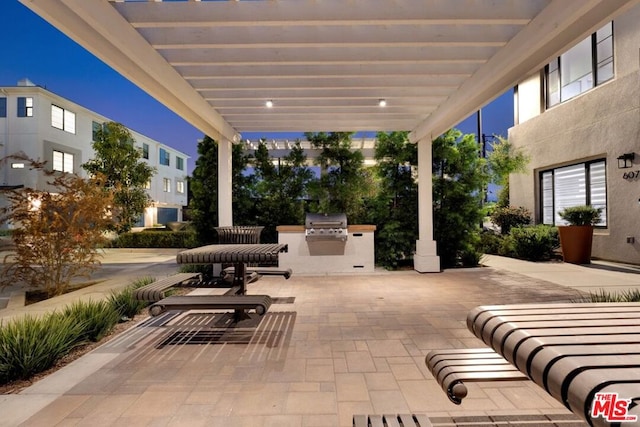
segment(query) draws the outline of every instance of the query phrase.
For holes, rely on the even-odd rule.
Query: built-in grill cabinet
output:
[[[347,221],[346,213],[323,214],[317,213],[307,213],[305,220],[305,237],[307,242],[322,241],[336,241],[345,242],[348,236]]]

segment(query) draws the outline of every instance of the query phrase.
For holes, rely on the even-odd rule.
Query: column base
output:
[[[416,240],[416,252],[414,255],[414,269],[420,273],[435,272],[441,272],[440,263],[440,259],[437,253],[436,246],[436,242],[432,240],[430,241],[426,241]]]

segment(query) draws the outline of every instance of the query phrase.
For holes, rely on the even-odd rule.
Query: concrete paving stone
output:
[[[581,284],[616,283],[616,277],[593,268],[541,263],[517,263],[494,256],[488,268],[449,270],[433,275],[421,275],[410,271],[341,276],[327,283],[326,277],[296,276],[289,280],[264,276],[254,288],[273,296],[295,296],[294,304],[274,304],[269,313],[294,313],[288,325],[272,331],[280,337],[270,345],[257,339],[249,344],[213,343],[160,345],[177,327],[136,327],[55,374],[16,395],[0,396],[0,426],[14,427],[29,419],[35,426],[51,413],[60,425],[143,425],[180,426],[184,425],[263,426],[350,426],[353,414],[398,413],[419,413],[443,416],[461,416],[570,414],[562,406],[533,383],[468,383],[469,395],[460,407],[451,403],[426,369],[423,356],[431,349],[485,346],[466,329],[466,313],[476,305],[569,300],[579,292],[567,283],[553,283],[553,279]],[[175,254],[164,254],[158,268],[149,268],[154,257],[143,255],[144,262],[134,263],[129,252],[103,272],[110,286],[123,286],[123,278],[142,273],[176,271]],[[44,312],[80,296],[76,294],[22,312]],[[640,287],[640,274],[621,276],[620,284]],[[8,309],[0,309],[0,317],[5,317]],[[113,265],[122,265],[122,275]],[[387,285],[392,277],[394,288]],[[83,295],[99,293],[96,289]],[[105,293],[109,286],[100,286]]]

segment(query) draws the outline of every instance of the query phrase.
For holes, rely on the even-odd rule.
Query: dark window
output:
[[[149,159],[149,145],[145,143],[143,143],[142,146],[142,157],[145,159]]]
[[[184,170],[184,159],[176,156],[176,168],[179,170]]]
[[[160,148],[159,153],[159,164],[169,166],[170,164],[170,156],[169,152],[168,152],[162,148]]]
[[[33,98],[29,97],[18,97],[17,100],[17,105],[18,109],[17,114],[18,117],[33,117]]]
[[[7,98],[0,98],[0,117],[7,117]]]
[[[166,224],[169,222],[178,220],[178,208],[157,208],[157,224]]]

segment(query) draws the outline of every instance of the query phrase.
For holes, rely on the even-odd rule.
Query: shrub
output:
[[[587,295],[573,302],[584,303],[611,302],[640,302],[640,290],[636,289],[630,289],[619,293],[611,292],[602,289],[597,292],[591,292]]]
[[[571,225],[583,226],[586,225],[594,225],[600,222],[601,216],[602,208],[595,208],[589,205],[580,205],[578,206],[568,207],[559,212],[560,217]]]
[[[152,283],[154,279],[150,277],[139,279],[132,284],[121,290],[117,291],[112,291],[108,298],[109,303],[118,314],[121,322],[131,319],[149,304],[145,301],[137,300],[134,296],[135,289],[146,285]]]
[[[111,244],[112,247],[119,248],[191,248],[199,246],[196,233],[188,231],[180,231],[176,232],[168,231],[143,231],[141,232],[120,234]]]
[[[412,257],[415,247],[415,236],[412,230],[408,230],[405,224],[397,220],[391,220],[381,226],[379,231],[376,236],[376,263],[388,270],[396,270],[402,261]]]
[[[508,236],[504,239],[503,244],[500,249],[500,254],[530,261],[539,261],[551,259],[554,255],[555,249],[559,247],[559,240],[557,228],[546,225],[534,225],[536,226],[517,227],[513,228]]]
[[[480,233],[480,240],[478,248],[478,252],[489,254],[498,254],[503,241],[503,237],[491,230],[482,230]]]
[[[90,341],[97,342],[110,332],[119,321],[120,317],[119,313],[112,305],[105,301],[78,301],[64,308],[61,314],[81,323],[84,327],[81,332],[80,341]]]
[[[54,365],[58,359],[65,355],[81,342],[79,340],[86,325],[82,319],[77,319],[57,313],[53,313],[41,318],[27,315],[0,326],[0,384],[19,379],[25,379]]]
[[[492,222],[501,228],[501,233],[504,235],[509,234],[511,228],[519,226],[527,225],[531,223],[531,213],[526,208],[520,207],[516,208],[514,207],[498,207],[493,210],[490,217]]]

